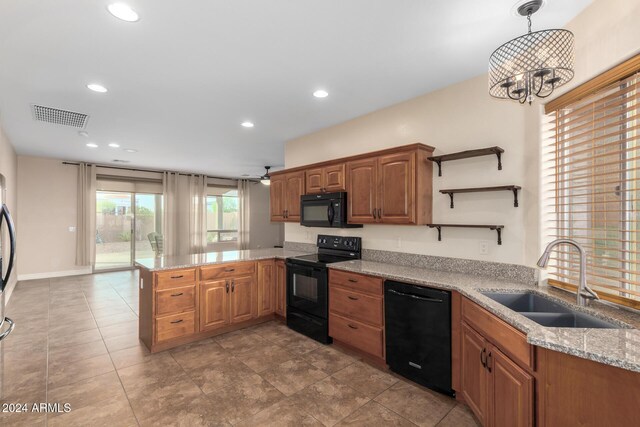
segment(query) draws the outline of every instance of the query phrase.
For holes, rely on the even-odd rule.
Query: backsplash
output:
[[[514,282],[529,284],[534,284],[538,282],[539,273],[537,269],[521,265],[476,260],[415,254],[369,249],[362,249],[362,259],[368,261],[381,262],[421,268],[491,277]],[[314,253],[318,251],[314,244],[285,241],[284,245],[285,249],[294,251]]]

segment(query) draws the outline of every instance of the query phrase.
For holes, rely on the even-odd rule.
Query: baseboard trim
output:
[[[87,267],[84,269],[76,270],[72,270],[52,272],[37,273],[29,274],[18,274],[18,281],[32,280],[52,278],[58,277],[73,276],[81,275],[92,274],[92,270],[91,267]]]

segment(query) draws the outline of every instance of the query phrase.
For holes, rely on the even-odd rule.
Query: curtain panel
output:
[[[78,164],[77,191],[77,222],[76,245],[76,265],[81,266],[92,266],[95,262],[96,218],[96,166],[83,163]]]
[[[238,233],[238,248],[242,250],[249,249],[250,245],[250,191],[251,182],[247,180],[238,180],[238,192],[239,210]]]

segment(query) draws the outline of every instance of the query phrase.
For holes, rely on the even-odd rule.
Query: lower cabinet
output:
[[[231,284],[230,301],[231,305],[230,316],[230,323],[237,323],[249,320],[256,316],[256,300],[257,296],[255,290],[254,276],[244,276],[230,279]]]
[[[258,267],[257,312],[259,317],[262,316],[271,314],[276,311],[276,266],[274,260],[258,261]]]
[[[286,317],[286,268],[284,260],[276,260],[275,264],[276,274],[276,281],[275,279],[276,290],[275,313],[283,317]]]
[[[200,283],[200,330],[203,331],[215,329],[229,324],[229,301],[228,297],[229,287],[229,279],[223,279]]]
[[[488,415],[488,399],[489,395],[488,378],[484,363],[484,359],[486,355],[487,342],[483,337],[465,324],[462,325],[461,362],[461,384],[462,388],[461,392],[465,402],[472,410],[482,425],[487,425]]]

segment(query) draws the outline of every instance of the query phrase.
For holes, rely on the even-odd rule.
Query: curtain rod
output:
[[[121,170],[125,170],[137,172],[163,173],[164,171],[155,170],[149,169],[144,169],[132,168],[116,166],[96,164],[87,163],[87,165],[94,165],[97,167],[112,169]],[[203,175],[207,178],[229,180],[240,180],[237,178],[229,178],[212,176],[208,175]],[[70,165],[79,166],[80,163],[74,162],[63,161],[62,164],[66,165]],[[195,174],[179,172],[171,172],[184,176],[199,175],[203,174]],[[252,181],[250,178],[248,181]]]

